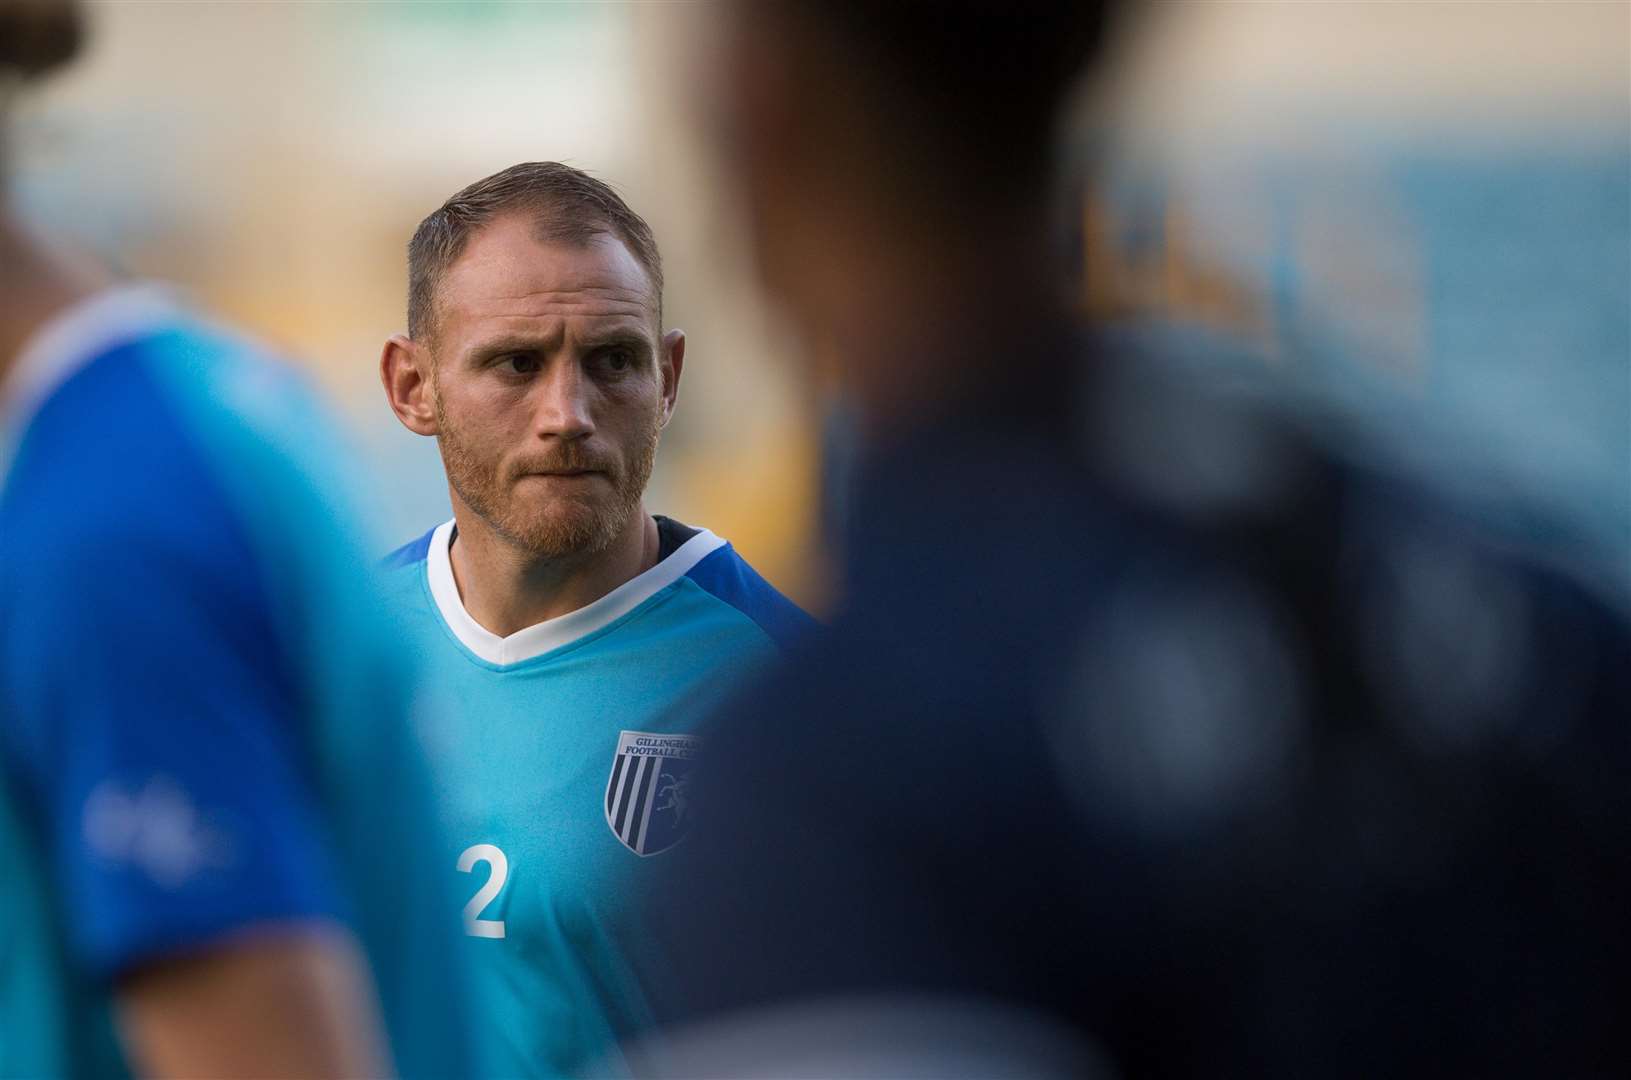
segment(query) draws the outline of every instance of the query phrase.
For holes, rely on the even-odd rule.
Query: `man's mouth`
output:
[[[535,470],[524,473],[523,477],[536,477],[556,479],[565,479],[582,478],[602,475],[602,471],[593,469],[565,469],[563,470]]]

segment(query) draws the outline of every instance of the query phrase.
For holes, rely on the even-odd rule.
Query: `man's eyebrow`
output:
[[[486,359],[513,352],[519,353],[550,351],[560,346],[561,338],[558,330],[552,333],[500,332],[491,337],[478,340],[470,345],[464,355],[473,359]],[[649,352],[655,352],[656,344],[649,329],[643,322],[631,317],[624,321],[575,335],[573,342],[581,348],[596,349],[617,345],[633,347]]]
[[[631,321],[628,325],[610,326],[601,329],[588,331],[577,336],[577,340],[580,344],[590,347],[600,347],[610,345],[637,345],[644,348],[654,348],[654,343],[648,329],[644,326]]]
[[[468,355],[490,355],[509,352],[527,352],[553,348],[559,343],[559,333],[528,334],[506,333],[479,340],[470,345],[468,351]]]

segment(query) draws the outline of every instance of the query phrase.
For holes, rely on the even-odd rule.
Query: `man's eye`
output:
[[[517,353],[513,354],[507,354],[499,358],[497,364],[503,371],[519,374],[528,374],[535,373],[539,368],[538,360],[535,356],[525,353]]]
[[[603,350],[600,356],[601,364],[609,370],[615,372],[622,372],[628,370],[634,363],[634,355],[632,351],[626,348],[617,347]]]

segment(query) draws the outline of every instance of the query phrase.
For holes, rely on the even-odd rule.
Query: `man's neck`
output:
[[[641,507],[606,549],[592,554],[547,559],[519,549],[498,534],[453,494],[457,534],[450,552],[453,575],[466,611],[481,627],[503,638],[528,627],[570,613],[595,601],[657,564],[660,541],[655,520]]]
[[[72,262],[0,214],[0,385],[4,382],[21,350],[42,326],[60,312],[97,291],[107,282],[96,270]]]

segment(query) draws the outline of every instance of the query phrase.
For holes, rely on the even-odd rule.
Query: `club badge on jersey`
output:
[[[701,738],[691,735],[621,731],[607,787],[605,803],[607,823],[620,842],[640,856],[657,855],[678,843],[690,829],[689,783],[692,767],[701,747]]]

